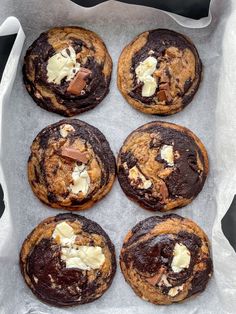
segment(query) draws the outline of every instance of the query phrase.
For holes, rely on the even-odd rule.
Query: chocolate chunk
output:
[[[147,280],[151,285],[155,286],[160,282],[161,278],[165,271],[165,267],[161,267],[161,268],[158,273],[151,277],[146,278],[146,282]]]
[[[167,101],[165,102],[169,103],[173,100],[172,99],[171,95],[168,89],[161,89],[157,94],[158,100],[161,101]],[[160,85],[167,85],[165,84],[169,85],[166,83]]]
[[[159,101],[166,101],[167,99],[165,90],[161,90],[157,92],[157,96]]]
[[[163,84],[159,84],[159,90],[169,90],[169,84],[167,83],[161,83]]]
[[[160,185],[160,193],[162,197],[163,202],[165,203],[165,202],[169,195],[168,190],[168,189],[164,181],[162,181]]]
[[[83,90],[86,85],[86,81],[85,80],[92,72],[88,69],[84,68],[80,68],[80,69],[74,78],[70,83],[67,89],[67,92],[72,93],[70,94],[80,95],[82,90]]]
[[[88,163],[87,162],[89,158],[88,154],[86,152],[82,152],[78,149],[69,147],[62,147],[61,151],[59,153],[62,157],[66,157],[71,159],[77,161],[84,163]]]

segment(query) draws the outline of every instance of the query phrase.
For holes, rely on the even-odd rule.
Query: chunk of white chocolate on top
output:
[[[174,166],[174,155],[173,146],[169,145],[163,145],[161,148],[160,152],[161,154],[161,159],[165,160],[169,166]]]
[[[68,245],[74,243],[75,239],[75,236],[73,228],[67,223],[66,222],[62,222],[58,224],[57,224],[52,235],[53,238],[55,239],[59,238],[60,243],[63,245]]]
[[[56,225],[52,237],[55,239],[59,238],[59,241],[62,247],[61,250],[61,258],[66,264],[66,268],[78,268],[84,270],[98,269],[102,266],[105,261],[105,255],[104,255],[101,247],[97,246],[80,246],[75,244],[76,236],[74,230],[68,223],[64,221]]]
[[[81,64],[76,61],[76,53],[73,47],[71,46],[70,46],[58,52],[48,59],[47,70],[47,78],[49,83],[51,83],[60,84],[63,79],[66,78],[66,81],[69,81],[73,79],[73,78],[80,69],[80,65]]]
[[[97,269],[101,267],[105,261],[105,256],[102,251],[102,248],[98,246],[92,247],[94,246],[76,246],[73,248],[62,248],[62,258],[66,263],[66,268],[79,268],[84,270]]]
[[[77,194],[81,192],[84,194],[82,195],[87,195],[87,194],[89,190],[90,183],[90,179],[89,175],[87,171],[87,167],[83,164],[79,166],[77,165],[75,166],[73,171],[72,174],[73,184],[70,185],[71,192]]]
[[[171,287],[171,285],[168,280],[166,274],[163,274],[158,284],[158,286],[162,286]]]
[[[74,132],[75,130],[73,126],[69,124],[64,124],[60,126],[60,135],[64,138],[66,138],[70,132]]]
[[[188,268],[190,264],[191,256],[191,254],[187,247],[184,244],[180,243],[181,244],[177,243],[176,242],[173,253],[173,257],[171,265],[173,272],[177,273],[183,270],[184,268]]]
[[[146,78],[144,82],[144,84],[142,88],[142,96],[145,97],[149,97],[153,95],[155,93],[157,86],[156,80],[151,76],[150,76],[146,77]]]
[[[142,92],[142,96],[144,97],[148,97],[153,96],[155,92],[157,87],[157,83],[155,78],[151,75],[155,72],[157,64],[157,59],[151,56],[149,56],[136,67],[135,71],[138,81],[143,83]]]
[[[183,290],[184,286],[185,285],[180,285],[182,286],[177,286],[170,289],[168,293],[169,296],[173,297],[177,295],[177,294]]]
[[[133,183],[135,186],[137,183],[137,188],[142,189],[147,189],[151,187],[152,186],[152,182],[151,180],[147,180],[145,177],[139,170],[136,166],[133,166],[129,171],[129,176],[128,176],[131,181],[131,185]]]

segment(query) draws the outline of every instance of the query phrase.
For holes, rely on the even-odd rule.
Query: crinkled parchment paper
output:
[[[111,1],[90,9],[84,9],[67,0],[48,1],[24,0],[1,0],[0,23],[9,15],[14,15],[19,19],[26,34],[26,40],[20,60],[10,99],[2,95],[2,135],[1,162],[8,193],[6,200],[6,210],[0,221],[0,314],[80,313],[98,314],[107,313],[137,314],[166,313],[222,313],[236,313],[236,254],[222,233],[220,222],[231,202],[236,189],[236,143],[235,139],[236,129],[236,2],[216,0],[211,3],[212,22],[209,26],[202,28],[207,22],[176,18],[184,25],[195,27],[190,28],[179,25],[170,15],[152,8],[134,6]],[[19,270],[18,255],[22,242],[28,234],[42,219],[60,212],[43,205],[33,194],[27,180],[26,167],[32,140],[42,128],[61,119],[59,115],[47,112],[35,105],[23,86],[21,71],[25,50],[39,34],[51,27],[62,25],[80,25],[95,31],[104,39],[114,62],[114,68],[110,92],[104,101],[96,108],[77,117],[99,128],[105,134],[115,155],[128,134],[140,125],[157,119],[181,124],[191,129],[202,139],[209,153],[210,161],[210,174],[202,191],[193,203],[182,209],[177,210],[176,213],[193,219],[206,231],[212,244],[215,273],[204,293],[183,303],[169,306],[155,306],[138,298],[126,283],[118,267],[113,284],[103,297],[93,303],[72,308],[60,309],[46,305],[37,300],[25,284]],[[116,69],[118,57],[123,47],[141,32],[155,28],[169,28],[185,34],[191,38],[197,47],[204,65],[204,77],[198,92],[191,103],[181,112],[172,116],[161,118],[140,113],[127,104],[118,91],[116,85]],[[116,247],[117,257],[124,237],[128,230],[139,221],[153,214],[141,208],[126,198],[116,180],[114,187],[107,197],[82,214],[98,222],[109,234]]]

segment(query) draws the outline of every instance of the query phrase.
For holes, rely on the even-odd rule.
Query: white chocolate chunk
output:
[[[142,62],[141,62],[135,70],[135,72],[139,80],[142,81],[148,76],[152,75],[156,69],[157,61],[157,59],[151,56],[150,56],[147,58]]]
[[[84,196],[85,195],[87,194],[89,189],[90,183],[90,178],[86,168],[87,168],[84,164],[80,165],[81,166],[76,165],[72,173],[73,184],[70,185],[70,188],[73,193],[77,194],[80,192],[82,192]]]
[[[173,146],[169,145],[163,145],[160,152],[161,152],[161,158],[166,161],[169,166],[174,166],[174,157]]]
[[[74,132],[75,130],[72,125],[68,124],[63,124],[65,125],[61,125],[60,128],[60,135],[64,138],[68,137],[67,136],[70,132]]]
[[[184,285],[180,285],[182,286],[177,286],[170,289],[168,293],[168,295],[172,297],[176,296],[179,292],[183,290]]]
[[[171,265],[173,272],[177,273],[181,271],[185,268],[188,268],[190,263],[191,256],[190,252],[185,245],[177,243],[176,242],[173,253],[174,256]]]
[[[50,58],[49,58],[47,66],[47,74],[48,82],[51,83],[60,84],[62,80],[62,79],[66,78],[66,81],[70,81],[76,74],[80,69],[80,63],[76,63],[76,53],[73,47],[69,46],[69,47],[62,50],[55,54]]]
[[[151,56],[149,56],[149,57],[139,64],[135,70],[136,75],[138,79],[138,82],[143,82],[144,84],[142,88],[142,96],[144,97],[148,97],[152,96],[155,92],[157,87],[157,83],[155,79],[151,76],[154,72],[156,70],[157,60],[157,59]]]
[[[62,248],[62,258],[66,263],[66,268],[78,268],[84,270],[98,269],[102,266],[105,260],[105,256],[102,251],[102,248],[98,246],[92,247],[94,246],[74,246],[70,248]]]
[[[155,53],[153,50],[150,50],[148,53],[148,55],[151,55]]]
[[[61,252],[61,258],[66,264],[66,268],[78,268],[84,270],[98,269],[102,266],[105,261],[105,256],[102,251],[102,248],[98,246],[92,247],[94,246],[79,246],[75,244],[76,236],[72,227],[68,223],[64,221],[56,225],[56,226],[52,235],[54,239],[58,237],[61,245],[62,245]]]
[[[152,184],[151,180],[147,180],[145,177],[139,170],[136,166],[133,166],[129,171],[129,176],[128,176],[131,181],[131,183],[135,183],[134,184],[138,181],[142,181],[137,185],[137,188],[142,189],[146,189],[150,188]]]
[[[144,84],[142,88],[142,95],[143,97],[147,97],[151,96],[155,93],[157,86],[156,80],[151,76],[150,76],[146,77],[146,78],[144,82]]]
[[[58,237],[59,237],[61,245],[69,245],[75,242],[75,236],[73,228],[67,223],[66,222],[62,222],[62,223],[57,224],[52,235],[52,236],[54,239]]]
[[[88,268],[87,265],[83,263],[79,257],[70,257],[67,255],[69,257],[65,257],[65,255],[62,255],[62,259],[66,262],[66,268],[78,268],[84,270],[89,270],[89,266]]]
[[[167,276],[164,274],[163,274],[158,284],[158,286],[162,286],[163,285],[167,287],[171,287],[171,285],[167,279]]]
[[[36,284],[38,283],[38,278],[37,277],[33,275],[33,278]]]

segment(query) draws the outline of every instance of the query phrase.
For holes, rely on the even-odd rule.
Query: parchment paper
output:
[[[0,23],[9,15],[18,16],[26,35],[26,40],[20,60],[10,100],[2,94],[2,135],[1,162],[5,178],[4,185],[8,192],[7,208],[0,222],[0,314],[85,313],[93,314],[112,313],[116,314],[189,313],[236,313],[236,254],[222,233],[220,222],[231,202],[236,190],[236,143],[235,139],[236,129],[236,2],[216,0],[211,3],[212,22],[207,28],[200,28],[208,23],[179,19],[182,25],[196,27],[192,29],[179,25],[170,15],[152,8],[134,6],[111,1],[90,9],[84,9],[67,0],[48,1],[24,0],[1,0]],[[208,150],[210,161],[210,173],[203,190],[191,205],[174,212],[193,219],[206,231],[211,242],[215,272],[205,292],[180,304],[168,306],[155,306],[138,298],[126,283],[118,267],[113,284],[103,297],[93,303],[72,308],[60,309],[46,305],[37,300],[25,284],[19,271],[18,256],[22,242],[31,230],[44,218],[63,212],[51,209],[40,202],[33,194],[27,180],[26,167],[32,141],[36,135],[43,127],[60,120],[60,116],[43,110],[36,106],[23,85],[21,70],[24,55],[27,48],[40,33],[51,27],[62,25],[80,25],[95,31],[103,38],[113,59],[114,67],[110,91],[107,97],[98,107],[77,117],[97,127],[104,133],[116,155],[124,140],[130,132],[139,126],[150,121],[159,120],[174,122],[188,127],[200,137]],[[118,57],[123,47],[141,32],[155,28],[169,28],[185,34],[191,38],[196,45],[204,65],[204,76],[198,92],[191,103],[181,112],[172,116],[161,118],[140,113],[127,104],[118,91],[116,85],[116,69]],[[100,224],[110,236],[116,247],[117,260],[124,236],[138,221],[153,215],[127,199],[116,180],[112,190],[107,197],[82,214]]]

